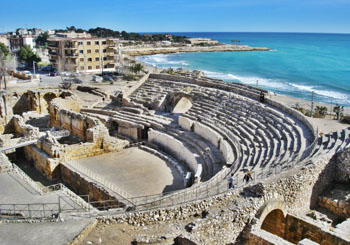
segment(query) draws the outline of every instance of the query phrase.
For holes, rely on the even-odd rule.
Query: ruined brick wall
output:
[[[100,201],[111,200],[110,204],[117,205],[124,205],[120,202],[112,195],[105,189],[99,185],[91,179],[89,179],[85,176],[83,176],[76,172],[61,164],[60,167],[60,172],[62,181],[66,185],[76,193],[79,195],[88,195],[91,202],[92,201]]]
[[[320,244],[336,244],[343,245],[348,244],[348,242],[335,235],[332,231],[330,231],[326,228],[323,229],[316,225],[312,224],[292,215],[287,215],[286,220],[286,224],[285,239],[295,244],[302,240],[306,238]]]
[[[350,148],[347,148],[341,153],[337,156],[336,163],[336,173],[337,177],[336,182],[340,183],[349,184],[350,184]]]

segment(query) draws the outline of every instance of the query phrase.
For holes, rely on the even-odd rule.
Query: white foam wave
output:
[[[289,89],[288,88],[288,83],[278,80],[274,79],[270,79],[258,77],[254,77],[250,76],[250,77],[239,76],[232,74],[217,73],[217,72],[204,71],[205,74],[210,77],[225,80],[237,81],[246,84],[256,86],[256,85],[261,86],[267,88],[275,88],[285,90]]]
[[[312,86],[301,85],[293,84],[289,84],[292,86],[300,90],[305,91],[313,92],[320,95],[340,100],[348,100],[348,95],[340,92],[326,90],[322,90]]]
[[[155,55],[146,56],[142,57],[138,57],[138,61],[139,60],[153,66],[164,66],[175,65],[188,66],[188,63],[184,61],[180,60],[178,61],[170,60],[168,55],[164,54],[157,54]]]
[[[313,92],[321,96],[326,97],[337,100],[337,101],[342,102],[349,103],[349,97],[347,94],[335,91],[324,90],[313,86],[301,85],[296,84],[277,79],[272,79],[257,77],[249,76],[240,76],[228,73],[229,74],[207,71],[203,72],[209,77],[225,80],[232,81],[240,82],[249,85],[256,86],[258,83],[258,86],[264,88],[268,90],[278,90],[286,92]]]

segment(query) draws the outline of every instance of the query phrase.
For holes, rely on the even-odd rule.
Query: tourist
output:
[[[234,179],[233,176],[233,172],[232,174],[228,176],[228,189],[230,189],[234,187],[233,183]]]
[[[260,102],[264,103],[265,97],[265,95],[263,91],[261,91],[260,94]]]
[[[244,174],[243,180],[247,183],[249,183],[250,180],[253,180],[253,178],[252,178],[250,170],[249,169],[245,175]]]

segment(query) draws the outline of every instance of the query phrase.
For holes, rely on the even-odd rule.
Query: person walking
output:
[[[232,174],[228,176],[228,189],[230,189],[234,187],[233,184],[234,179],[233,176],[233,172]]]
[[[251,179],[252,180],[253,180],[250,170],[248,170],[244,176],[243,179],[246,183],[247,185]]]

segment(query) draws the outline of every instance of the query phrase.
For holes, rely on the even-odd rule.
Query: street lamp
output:
[[[33,62],[33,72],[34,76],[36,71],[35,70],[35,63],[38,63],[34,61]]]

